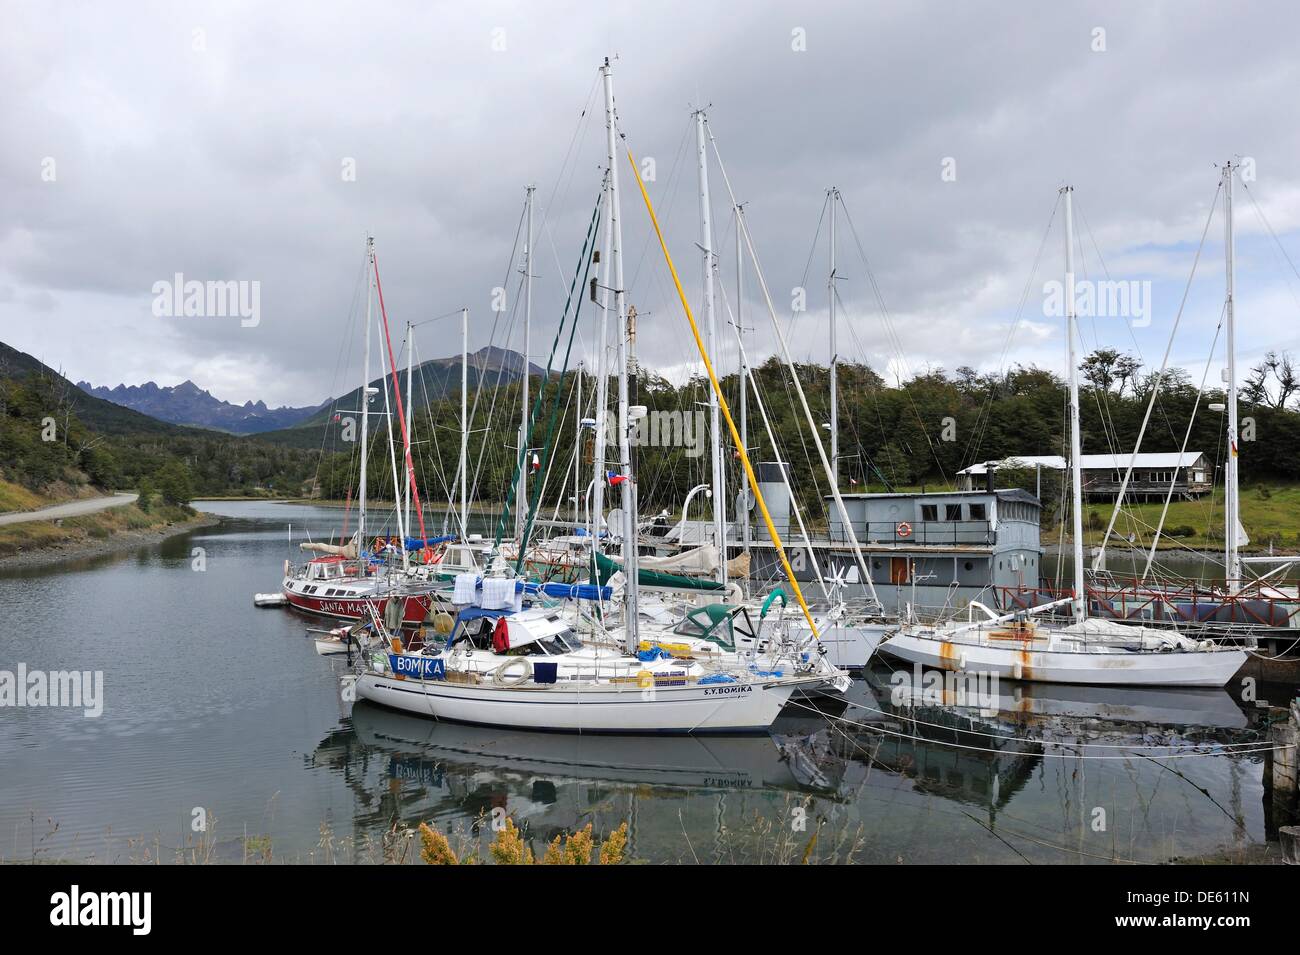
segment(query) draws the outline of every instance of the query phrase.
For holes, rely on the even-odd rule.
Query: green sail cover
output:
[[[721,591],[725,589],[721,582],[700,578],[680,575],[647,569],[641,569],[638,573],[638,583],[643,586],[653,586],[706,591]],[[614,574],[622,571],[621,564],[602,554],[596,552],[595,556],[600,584],[605,585]]]

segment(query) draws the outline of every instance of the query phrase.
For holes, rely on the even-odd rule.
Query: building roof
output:
[[[1203,457],[1202,452],[1196,451],[1169,452],[1110,454],[1085,454],[1080,456],[1080,467],[1084,470],[1127,470],[1131,459],[1137,457],[1132,466],[1136,468],[1173,468],[1190,467]],[[977,463],[961,470],[958,474],[969,475],[982,475],[986,473],[988,465],[992,463],[997,467],[1022,467],[1031,468],[1037,466],[1054,470],[1065,470],[1069,467],[1067,459],[1058,455],[1023,455],[990,462]]]

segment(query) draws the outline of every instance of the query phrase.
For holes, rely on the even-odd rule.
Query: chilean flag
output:
[[[628,480],[627,476],[610,470],[606,475],[609,486],[618,486]]]

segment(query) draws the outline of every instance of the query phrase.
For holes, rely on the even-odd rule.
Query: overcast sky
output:
[[[194,381],[225,400],[312,405],[353,385],[360,373],[355,318],[364,233],[375,234],[389,315],[395,330],[468,305],[475,348],[493,334],[492,288],[517,280],[511,253],[527,183],[538,187],[533,360],[544,361],[605,165],[597,66],[613,55],[620,126],[636,154],[655,160],[650,190],[693,303],[698,306],[701,273],[692,108],[705,105],[779,312],[797,358],[827,361],[825,189],[838,186],[888,312],[882,312],[843,212],[839,219],[840,354],[896,376],[932,366],[996,369],[1017,361],[1061,369],[1063,331],[1043,313],[1043,285],[1062,271],[1061,215],[1057,211],[1036,273],[1033,266],[1063,183],[1074,184],[1081,275],[1152,283],[1150,325],[1133,329],[1114,317],[1081,322],[1085,348],[1111,344],[1158,364],[1226,158],[1245,157],[1255,177],[1237,192],[1239,352],[1248,363],[1269,348],[1300,348],[1300,109],[1300,16],[1293,3],[999,3],[641,4],[158,3],[6,3],[0,47],[0,339],[93,384]],[[638,347],[644,363],[678,377],[700,368],[631,177],[622,169],[627,297],[642,316]],[[1199,379],[1224,297],[1223,223],[1216,211],[1173,355]],[[245,328],[238,317],[156,317],[153,286],[179,273],[189,280],[259,282],[260,323]],[[722,287],[735,302],[733,213],[711,156],[712,204]],[[746,277],[747,346],[759,357],[773,351],[772,327],[751,268]],[[418,357],[440,357],[458,350],[458,323],[444,319],[416,331]],[[495,342],[520,348],[520,335],[505,314]],[[791,316],[791,288],[807,284],[808,311]],[[595,314],[582,329],[589,361]]]

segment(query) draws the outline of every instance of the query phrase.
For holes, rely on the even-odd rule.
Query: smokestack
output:
[[[778,534],[785,537],[789,532],[791,505],[789,494],[786,488],[786,479],[789,473],[786,462],[759,462],[755,469],[758,486]],[[765,523],[760,521],[757,527],[758,539],[769,539]]]
[[[995,492],[995,479],[996,469],[994,461],[986,463],[986,483],[985,490],[989,493]]]

